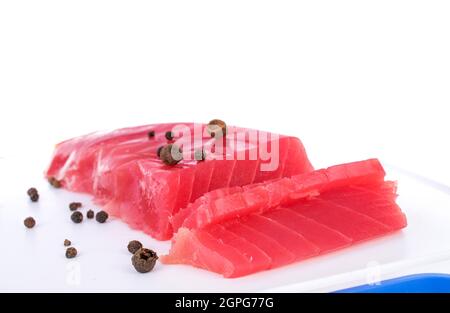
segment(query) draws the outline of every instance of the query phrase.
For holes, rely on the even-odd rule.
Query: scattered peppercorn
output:
[[[31,189],[30,187],[27,191],[28,196],[29,196],[31,201],[36,202],[39,200],[39,196],[38,192],[36,188],[32,187]]]
[[[204,161],[206,158],[206,154],[203,149],[199,149],[194,152],[194,159],[197,161]]]
[[[174,135],[172,131],[167,131],[165,134],[166,139],[170,141],[174,139]]]
[[[27,194],[30,196],[33,194],[37,194],[38,192],[36,188],[32,187],[27,190]]]
[[[149,138],[153,138],[155,136],[155,132],[156,131],[152,130],[148,132],[148,136]]]
[[[50,184],[51,185],[55,188],[61,188],[62,186],[62,185],[61,181],[60,181],[53,177],[49,177],[48,180],[48,181]]]
[[[97,222],[102,223],[103,223],[107,220],[109,215],[108,214],[108,213],[102,210],[97,213],[95,217]]]
[[[80,202],[73,202],[69,204],[69,207],[71,211],[74,211],[82,207],[82,203]]]
[[[158,258],[157,253],[152,250],[144,248],[142,248],[137,251],[136,251],[132,257],[132,264],[138,273],[145,273],[149,272],[154,268],[156,261]]]
[[[143,247],[142,243],[136,240],[133,240],[129,242],[127,247],[129,252],[133,254],[137,252],[137,251]]]
[[[24,221],[24,225],[28,228],[32,228],[34,227],[36,223],[33,217],[27,217]]]
[[[180,162],[183,158],[182,152],[180,148],[178,146],[171,144],[170,144],[163,147],[160,152],[160,159],[167,165],[175,165]]]
[[[86,216],[87,214],[87,218],[90,219],[94,218],[94,211],[92,210],[88,210]]]
[[[80,211],[76,211],[74,212],[73,212],[71,216],[71,220],[75,223],[81,223],[83,220],[83,215]]]
[[[214,119],[210,121],[207,126],[207,130],[210,135],[215,138],[219,138],[226,135],[227,133],[227,126],[225,122],[221,120],[217,119]]]
[[[71,241],[67,239],[65,239],[64,242],[64,246],[66,246],[66,247],[71,245]]]
[[[157,156],[160,157],[161,152],[164,147],[165,146],[160,146],[157,150]]]
[[[30,196],[31,201],[33,202],[37,202],[39,199],[39,194],[34,194]]]
[[[77,253],[77,252],[76,248],[72,247],[70,247],[66,249],[66,253],[65,254],[66,258],[72,258],[76,257]]]

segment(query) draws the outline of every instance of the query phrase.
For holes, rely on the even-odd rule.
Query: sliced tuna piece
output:
[[[173,226],[175,231],[180,227],[195,229],[226,220],[238,216],[243,216],[252,213],[260,213],[277,206],[287,204],[298,199],[313,197],[341,187],[346,188],[351,185],[378,185],[384,181],[385,171],[377,159],[368,160],[333,166],[329,168],[292,176],[291,178],[284,178],[272,180],[262,183],[244,186],[241,192],[218,198],[210,198],[206,201],[202,198],[189,205],[174,217],[175,222]],[[338,189],[336,193],[340,193]]]
[[[212,225],[204,230],[213,237],[222,242],[222,243],[235,249],[246,258],[249,264],[251,264],[251,268],[248,273],[251,273],[269,269],[272,261],[270,256],[256,245],[249,241],[243,238],[228,230],[222,225]]]
[[[195,209],[205,215],[196,214],[196,219],[186,218],[186,222],[195,227],[181,227],[174,237],[169,255],[160,257],[163,263],[180,264],[192,264],[194,258],[196,266],[214,271],[226,277],[236,277],[274,268],[347,247],[365,241],[389,234],[407,226],[406,217],[395,202],[396,196],[396,184],[392,182],[384,182],[384,170],[371,160],[354,164],[362,171],[355,171],[349,164],[333,167],[330,174],[327,170],[320,170],[304,176],[303,189],[292,189],[292,184],[279,180],[233,190],[226,196],[226,189],[221,189],[222,197],[203,196],[204,202]],[[200,239],[206,233],[223,245],[217,249],[225,249],[222,260],[213,255],[214,262],[208,256],[195,254],[184,247],[190,243],[203,245]],[[225,255],[228,248],[242,256],[245,261]],[[283,201],[278,199],[280,193],[290,200],[281,205],[270,206]],[[211,244],[195,248],[200,251],[210,248],[215,251]],[[277,187],[272,190],[281,190],[270,195],[270,188],[276,181]],[[309,196],[304,190],[314,191]],[[208,210],[200,209],[208,204]],[[208,267],[199,265],[207,262]],[[295,193],[295,197],[290,197],[290,193]],[[325,181],[321,186],[322,177]],[[298,180],[298,176],[291,179]]]
[[[62,142],[56,146],[53,158],[45,176],[60,180],[64,188],[74,191],[85,192],[94,195],[94,201],[113,214],[121,218],[134,228],[141,229],[160,240],[170,239],[173,233],[171,222],[172,218],[179,210],[208,192],[221,188],[230,188],[268,179],[291,176],[313,170],[300,141],[296,138],[229,126],[227,136],[220,139],[214,139],[204,131],[205,125],[187,123],[151,125],[94,133]],[[184,160],[173,166],[167,166],[157,156],[158,148],[169,143],[175,143],[183,149]],[[262,173],[263,167],[271,162],[264,150],[275,147],[281,148],[269,157],[278,159],[277,166],[269,171]],[[202,149],[207,157],[203,162],[192,159],[195,152]],[[287,155],[294,155],[296,160],[291,160],[286,168]],[[166,137],[167,131],[172,131],[174,138],[169,141]],[[150,131],[154,131],[154,137],[147,136]]]
[[[255,245],[265,252],[271,259],[271,268],[282,266],[293,262],[297,258],[294,254],[285,247],[281,245],[273,238],[269,235],[265,234],[267,232],[261,232],[254,229],[250,227],[236,219],[236,220],[224,223],[223,224],[227,229],[243,239],[247,240]]]
[[[353,240],[340,232],[331,228],[312,219],[306,217],[292,210],[280,207],[280,208],[268,212],[264,214],[265,217],[275,221],[297,232],[320,249],[320,253],[324,253],[346,247],[352,244]]]
[[[326,201],[318,199],[307,201],[301,201],[289,207],[289,208],[298,213],[339,232],[356,242],[383,235],[393,230],[386,225],[366,215],[353,210],[339,204],[339,201]]]
[[[271,234],[271,237],[277,242],[295,255],[295,261],[302,260],[316,255],[320,252],[319,248],[305,238],[305,237],[281,223],[275,220],[268,218],[264,215],[252,214],[242,218],[241,222],[257,231],[267,234]]]

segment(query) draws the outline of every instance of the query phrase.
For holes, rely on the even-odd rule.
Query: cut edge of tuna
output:
[[[170,254],[161,256],[160,259],[164,264],[188,264],[195,267],[204,269],[218,273],[222,273],[226,277],[232,277],[234,272],[234,267],[232,263],[212,249],[208,247],[198,239],[193,232],[188,229],[182,228],[184,229],[179,229],[177,237],[173,239],[173,243],[177,248],[173,250]]]
[[[253,213],[261,213],[274,207],[288,203],[298,199],[313,197],[327,190],[349,185],[373,184],[384,181],[385,172],[379,160],[374,159],[354,162],[332,166],[328,168],[301,174],[288,178],[283,178],[237,188],[230,191],[222,189],[220,197],[207,193],[174,215],[172,219],[172,225],[175,232],[181,227],[192,229],[200,228],[230,219],[247,215]]]

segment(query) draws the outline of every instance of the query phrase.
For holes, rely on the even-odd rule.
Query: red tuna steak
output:
[[[235,212],[236,216],[206,224],[199,228],[181,227],[172,240],[172,246],[169,254],[161,258],[162,262],[168,264],[188,264],[221,274],[225,277],[238,277],[277,267],[350,246],[357,243],[386,235],[403,228],[407,226],[406,217],[396,203],[396,192],[395,183],[384,180],[384,171],[376,160],[352,163],[313,172],[308,176],[313,177],[317,174],[328,179],[313,187],[314,192],[305,197],[298,197],[303,191],[300,187],[290,188],[288,194],[295,195],[288,201],[276,201],[279,205],[261,210],[261,205],[265,206],[268,201],[254,206],[250,210],[242,206]],[[224,197],[234,197],[254,188],[250,186],[238,192],[234,189],[232,194]],[[309,190],[311,183],[305,181],[304,190]],[[257,187],[272,185],[272,181]],[[266,201],[271,196],[265,196]]]
[[[94,200],[112,214],[121,218],[134,228],[141,229],[160,240],[170,239],[172,235],[171,217],[180,210],[207,192],[222,188],[236,187],[282,177],[287,177],[311,171],[312,167],[306,155],[303,145],[298,138],[235,127],[228,127],[227,135],[223,138],[213,139],[205,130],[205,124],[161,124],[127,128],[106,132],[98,132],[65,141],[57,145],[50,165],[46,173],[46,177],[53,177],[61,181],[63,187],[69,190],[94,194]],[[184,159],[174,166],[165,165],[157,156],[158,148],[169,143],[174,143],[182,148]],[[198,161],[192,158],[195,152],[203,149],[207,158],[203,161]],[[174,140],[168,140],[165,134],[171,130]],[[148,136],[149,132],[154,132],[154,136]],[[267,151],[272,153],[268,159]]]

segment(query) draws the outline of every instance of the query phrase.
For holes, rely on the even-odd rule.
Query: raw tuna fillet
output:
[[[261,213],[268,209],[291,202],[297,199],[311,197],[327,190],[334,189],[342,186],[372,184],[384,181],[385,171],[377,159],[368,160],[335,166],[324,169],[297,175],[290,178],[282,178],[265,182],[261,184],[256,184],[240,187],[219,189],[215,194],[207,194],[193,202],[174,216],[172,224],[175,231],[181,227],[191,228],[199,228],[228,219],[252,213]],[[363,199],[368,201],[367,196]]]
[[[277,267],[347,247],[357,243],[383,236],[403,228],[407,225],[406,217],[396,203],[396,183],[384,180],[384,171],[377,159],[340,165],[287,179],[276,180],[243,188],[235,188],[229,191],[221,190],[222,196],[218,198],[213,195],[206,194],[202,197],[203,201],[197,208],[193,219],[187,218],[172,240],[172,246],[168,255],[161,257],[162,262],[168,264],[188,264],[221,274],[225,277],[238,277]],[[265,201],[246,201],[236,206],[236,198],[246,199],[248,190]],[[272,188],[283,195],[275,197],[270,195]],[[214,205],[218,201],[222,203],[219,210]],[[258,195],[264,188],[266,196]],[[222,199],[231,199],[226,205]]]
[[[220,198],[224,195],[234,191],[233,187],[286,177],[308,172],[313,169],[307,157],[302,143],[296,138],[236,127],[229,127],[226,137],[213,139],[205,130],[205,125],[197,124],[158,124],[94,133],[65,141],[57,145],[52,161],[46,173],[46,177],[52,177],[61,181],[63,187],[69,190],[94,194],[94,201],[110,213],[121,218],[134,228],[140,229],[160,240],[170,239],[173,234],[171,220],[174,214],[206,193],[217,189],[230,188],[216,194],[212,193],[207,196]],[[172,166],[165,165],[157,156],[158,148],[173,142],[182,148],[184,159],[176,165]],[[194,152],[202,149],[206,152],[206,160],[200,162],[193,159]],[[174,139],[170,141],[165,137],[167,131],[172,131]],[[155,136],[148,136],[149,131],[154,131]],[[273,153],[268,159],[266,151]]]

